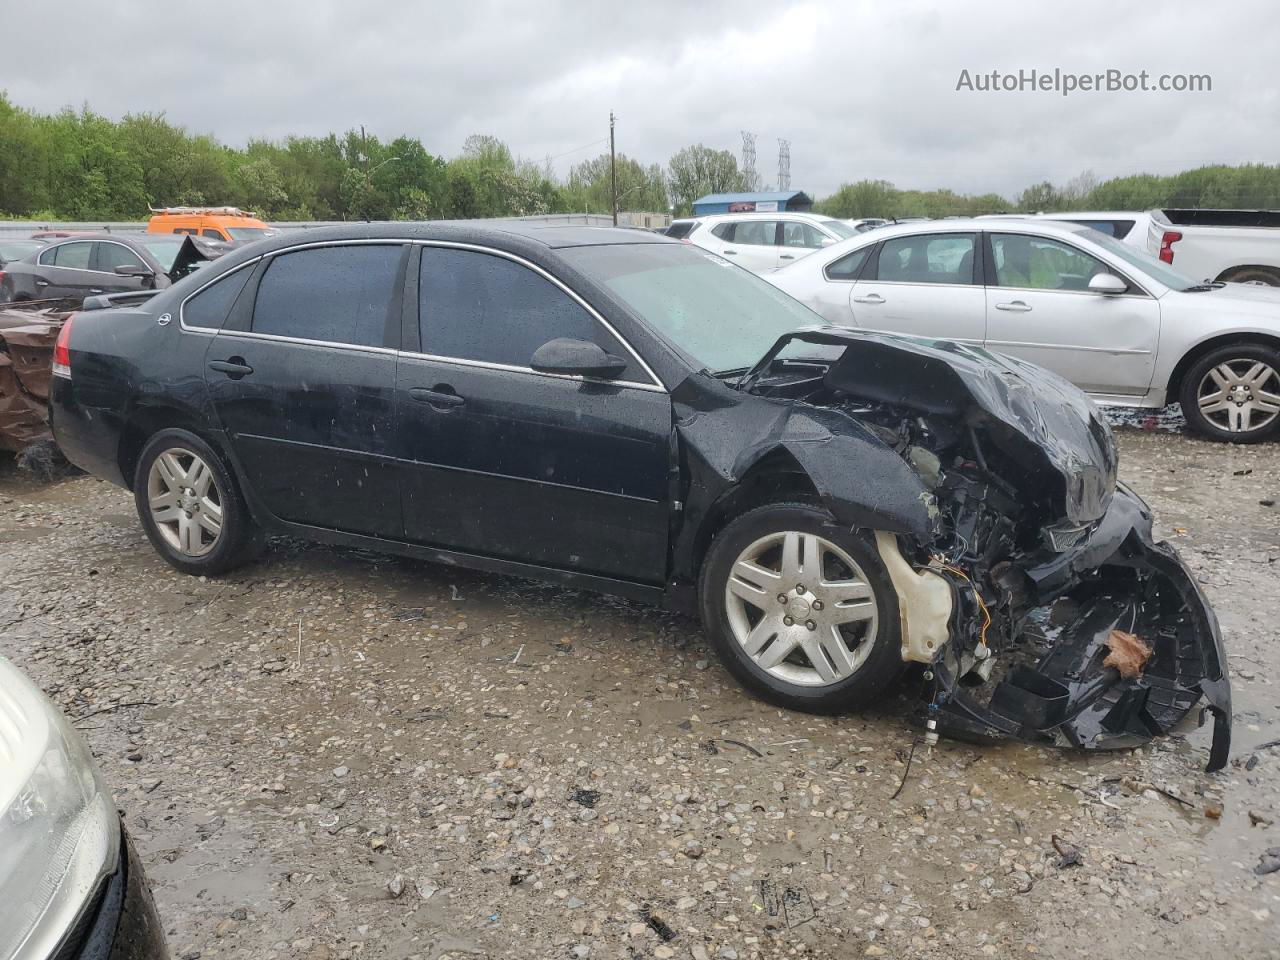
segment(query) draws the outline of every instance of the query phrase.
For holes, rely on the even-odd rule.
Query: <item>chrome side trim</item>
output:
[[[663,394],[667,393],[666,389],[655,384],[632,381],[614,380],[586,377],[581,375],[561,374],[540,371],[527,367],[443,356],[401,350],[398,354],[402,357],[454,365],[507,372],[607,386],[621,387]]]
[[[1089,352],[1113,355],[1150,355],[1154,352],[1148,349],[1132,348],[1098,347],[1069,344],[990,340],[986,340],[986,346],[991,349],[997,349],[1005,347],[1014,347]]]
[[[232,339],[241,339],[291,343],[306,346],[324,347],[364,353],[374,353],[394,356],[398,354],[397,350],[388,347],[354,344],[336,341],[319,340],[258,333],[247,331],[235,331],[219,330],[214,332],[217,336]]]

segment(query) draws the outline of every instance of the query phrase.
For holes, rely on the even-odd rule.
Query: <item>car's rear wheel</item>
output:
[[[1263,344],[1240,343],[1217,348],[1204,355],[1188,369],[1182,381],[1180,396],[1183,412],[1190,427],[1208,438],[1239,443],[1253,443],[1275,436],[1280,427],[1280,352]]]
[[[729,523],[715,538],[704,562],[700,586],[701,615],[715,650],[727,669],[753,693],[785,707],[815,712],[832,712],[863,707],[881,695],[902,671],[897,594],[871,541],[836,524],[827,513],[809,504],[785,503],[760,506]]]
[[[134,482],[135,503],[146,533],[159,554],[174,567],[191,575],[216,575],[237,567],[248,559],[256,542],[254,526],[230,473],[219,454],[200,437],[184,429],[171,428],[159,431],[145,445],[137,465]]]

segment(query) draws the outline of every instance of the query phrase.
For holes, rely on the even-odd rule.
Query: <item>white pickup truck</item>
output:
[[[1280,286],[1280,211],[1192,209],[1150,210],[1151,221],[1148,229],[1147,248],[1151,254],[1172,265],[1183,275],[1195,280],[1236,282]]]

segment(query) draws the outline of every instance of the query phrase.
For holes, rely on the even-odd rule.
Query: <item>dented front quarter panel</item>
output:
[[[911,466],[856,420],[840,412],[741,393],[702,373],[688,377],[672,393],[676,431],[685,487],[676,498],[683,501],[682,519],[673,544],[673,569],[676,580],[692,581],[696,574],[700,531],[719,500],[744,481],[767,457],[784,457],[812,483],[824,505],[842,525],[901,533],[923,541],[933,535],[937,520],[931,493]]]

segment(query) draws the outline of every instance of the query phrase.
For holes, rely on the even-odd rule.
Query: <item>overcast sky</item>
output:
[[[741,155],[742,129],[757,133],[758,170],[767,182],[776,182],[778,138],[790,139],[792,185],[822,196],[846,181],[881,177],[903,187],[1015,194],[1030,183],[1046,179],[1061,183],[1090,168],[1100,178],[1135,172],[1168,173],[1205,163],[1280,162],[1280,71],[1275,70],[1280,10],[1271,0],[1222,4],[1159,2],[954,3],[896,2],[707,2],[579,0],[399,2],[364,0],[224,0],[190,3],[179,0],[60,0],[6,4],[2,23],[9,42],[0,61],[0,86],[16,104],[42,111],[85,104],[113,118],[129,112],[164,112],[171,121],[239,146],[249,138],[339,132],[363,124],[380,138],[415,135],[434,153],[453,156],[469,133],[496,134],[520,157],[552,160],[560,172],[608,146],[577,149],[607,136],[609,109],[618,114],[618,150],[646,162],[665,162],[676,149],[696,141]],[[957,93],[960,73],[1056,68],[1082,74],[1106,69],[1212,75],[1210,93]]]

